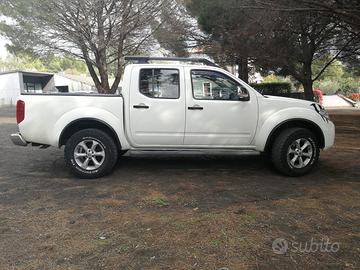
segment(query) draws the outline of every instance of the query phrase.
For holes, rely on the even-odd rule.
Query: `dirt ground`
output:
[[[101,179],[89,181],[74,179],[65,168],[62,150],[51,148],[44,150],[29,147],[25,148],[13,146],[8,138],[9,134],[16,131],[12,109],[0,109],[0,269],[236,269],[360,269],[360,111],[332,111],[332,118],[337,126],[336,146],[328,152],[323,151],[318,168],[312,173],[302,178],[288,178],[277,174],[265,160],[256,156],[245,157],[233,156],[210,157],[206,156],[160,156],[121,157],[113,175]],[[288,246],[285,254],[276,254],[272,247],[274,239],[283,238]],[[313,250],[305,249],[312,244]]]

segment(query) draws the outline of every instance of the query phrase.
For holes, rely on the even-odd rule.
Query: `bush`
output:
[[[268,83],[252,84],[250,85],[254,88],[260,93],[265,95],[269,95],[280,96],[286,94],[290,94],[292,89],[292,87],[291,83],[285,82],[275,82],[273,83]]]
[[[350,97],[352,100],[357,102],[360,101],[360,93],[354,93],[350,95]]]
[[[331,95],[337,93],[340,88],[340,93],[345,95],[348,96],[352,93],[356,93],[358,92],[360,87],[360,83],[356,78],[348,77],[343,77],[336,80],[322,80],[314,82],[314,88],[320,88],[323,92],[325,94],[329,94]]]

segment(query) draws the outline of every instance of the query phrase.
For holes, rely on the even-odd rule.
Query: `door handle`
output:
[[[188,110],[203,110],[204,108],[198,105],[195,105],[191,107],[188,107]]]
[[[138,109],[149,109],[149,106],[146,105],[142,103],[138,105],[134,105],[133,108]]]

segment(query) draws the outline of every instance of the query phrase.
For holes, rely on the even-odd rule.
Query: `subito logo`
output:
[[[279,255],[283,255],[288,251],[289,245],[288,241],[282,238],[278,238],[274,240],[272,244],[272,248],[274,253]]]

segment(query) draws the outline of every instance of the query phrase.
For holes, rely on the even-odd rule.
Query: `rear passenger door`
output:
[[[185,126],[185,91],[183,82],[184,78],[183,70],[177,68],[165,67],[163,68],[138,66],[140,67],[134,67],[131,85],[130,98],[130,131],[132,144],[137,147],[152,147],[156,146],[167,147],[183,145]]]

